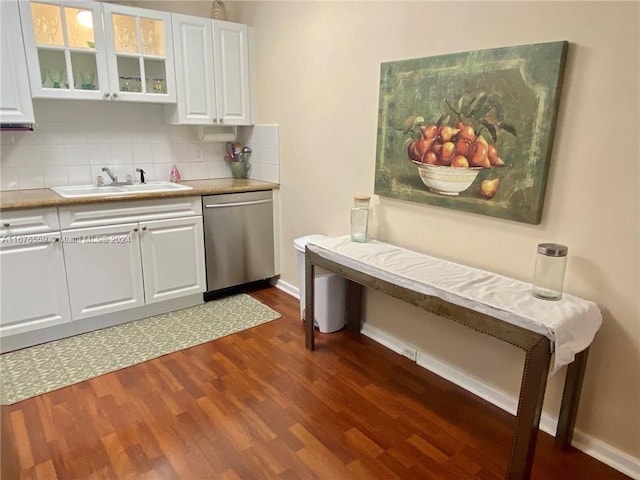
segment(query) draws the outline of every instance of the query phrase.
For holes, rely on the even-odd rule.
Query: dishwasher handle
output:
[[[256,205],[261,204],[272,203],[272,199],[266,199],[264,200],[260,200],[241,202],[226,203],[214,204],[209,205],[208,203],[203,206],[206,208],[219,208],[228,207],[243,206]]]

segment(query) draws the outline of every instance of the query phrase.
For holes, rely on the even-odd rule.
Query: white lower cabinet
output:
[[[0,242],[0,267],[1,289],[0,316],[0,336],[9,336],[71,322],[67,293],[63,253],[59,231],[34,235],[4,235]]]
[[[201,209],[197,201],[189,198],[181,201],[171,201],[119,202],[115,204],[66,207],[60,209],[60,216],[63,227],[64,252],[72,320],[79,320],[202,293],[206,288],[203,233]],[[82,228],[64,228],[64,226],[87,225]]]
[[[203,293],[206,288],[206,280],[203,237],[203,228],[202,217],[191,217],[182,219],[163,220],[144,222],[140,223],[141,250],[144,290],[145,299],[147,304],[168,300],[191,294]]]
[[[201,196],[188,197],[81,204],[39,209],[0,211],[0,350],[8,351],[183,308],[201,304],[206,286]]]
[[[137,222],[112,226],[81,229],[64,230],[64,253],[72,318],[77,320],[145,305],[142,275],[142,264],[140,254],[140,242]]]

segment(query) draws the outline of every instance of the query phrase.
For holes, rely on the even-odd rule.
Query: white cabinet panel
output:
[[[18,4],[16,0],[3,0],[0,5],[0,91],[0,123],[31,123],[35,121],[25,55],[19,16]]]
[[[71,318],[69,308],[63,255],[59,232],[34,235],[7,236],[0,239],[0,274],[2,290],[2,298],[0,304],[0,335],[7,336],[70,322]]]
[[[213,22],[209,19],[183,15],[173,14],[172,19],[177,79],[177,97],[178,101],[176,106],[178,117],[175,121],[183,124],[212,124],[217,115],[216,104],[212,39],[213,35]]]
[[[144,297],[138,228],[137,222],[119,225],[69,230],[64,230],[64,253],[72,316],[76,320],[109,313],[144,305]]]
[[[251,123],[250,108],[249,64],[247,38],[247,25],[215,20],[214,25],[214,56],[216,60],[215,66],[217,86],[216,90],[219,122],[221,121],[226,125],[247,125]]]
[[[191,294],[202,293],[206,287],[202,216],[188,218],[147,222],[140,223],[142,264],[143,265],[145,297],[147,304],[158,302]]]
[[[60,229],[57,208],[52,208],[0,211],[0,236],[12,235],[33,234],[49,232]]]
[[[201,215],[202,211],[201,197],[197,196],[148,200],[110,202],[99,204],[83,204],[60,207],[59,214],[61,229],[112,225],[142,221],[155,220]]]
[[[248,43],[246,25],[183,15],[173,14],[174,48],[176,53],[177,91],[177,105],[167,106],[165,116],[168,123],[208,125],[251,125]]]

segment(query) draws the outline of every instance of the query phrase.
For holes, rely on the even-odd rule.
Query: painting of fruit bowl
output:
[[[548,174],[568,42],[552,42],[548,43],[466,52],[381,63],[376,160],[375,193],[381,196],[423,203],[534,224],[540,223]]]

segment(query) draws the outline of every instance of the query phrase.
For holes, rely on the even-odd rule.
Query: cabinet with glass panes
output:
[[[20,2],[24,38],[33,98],[64,98],[171,103],[176,101],[170,17],[168,13],[132,7],[89,1],[60,1]]]

